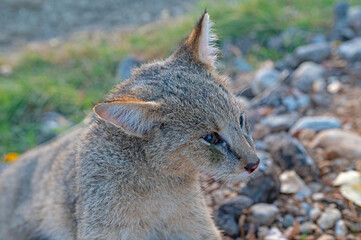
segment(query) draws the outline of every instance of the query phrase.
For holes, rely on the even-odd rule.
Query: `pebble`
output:
[[[287,107],[288,111],[294,111],[298,109],[298,102],[296,98],[294,96],[290,95],[291,96],[284,97],[282,100],[282,104]]]
[[[37,137],[37,141],[38,143],[42,143],[52,138],[56,137],[59,133],[60,132],[72,126],[72,122],[70,121],[62,115],[56,112],[45,112],[42,117],[41,120],[41,126],[39,135]]]
[[[347,40],[353,37],[354,36],[354,32],[349,28],[348,15],[349,5],[350,4],[345,1],[338,1],[334,6],[334,18],[333,29],[331,37],[332,40],[340,40],[342,41]]]
[[[341,219],[336,222],[335,231],[336,236],[342,235],[340,236],[346,236],[348,233],[347,227],[345,221]]]
[[[315,193],[312,195],[312,199],[315,201],[319,201],[324,199],[324,193],[320,192],[319,193]]]
[[[303,117],[298,120],[291,128],[290,131],[291,135],[293,135],[297,132],[303,129],[311,129],[317,132],[322,130],[329,129],[341,128],[342,125],[341,122],[338,118],[334,117],[322,116],[306,116],[308,117]]]
[[[131,71],[135,68],[139,66],[142,63],[133,57],[129,56],[126,57],[124,57],[122,61],[118,64],[117,71],[117,79],[120,81],[122,81],[130,77],[131,77]]]
[[[251,66],[248,62],[248,61],[241,57],[238,57],[234,59],[232,63],[233,63],[233,67],[243,72],[248,73],[252,71],[252,67]]]
[[[312,192],[313,193],[317,193],[321,191],[322,187],[323,187],[321,183],[317,182],[311,182],[307,184],[307,185]]]
[[[287,194],[291,194],[299,192],[308,188],[303,181],[297,174],[294,170],[289,170],[291,171],[287,171],[283,172],[280,176],[281,188],[281,193]]]
[[[283,225],[286,229],[287,228],[291,226],[293,226],[294,222],[294,219],[292,215],[288,214],[287,215],[286,214],[284,218]]]
[[[307,93],[308,92],[312,89],[313,83],[315,81],[323,77],[324,73],[324,68],[320,65],[316,63],[312,62],[304,62],[296,69],[292,75],[291,80],[292,85],[296,87],[302,91]]]
[[[300,228],[300,232],[304,234],[306,233],[311,234],[315,231],[316,231],[317,227],[317,225],[311,222],[305,222],[301,224]]]
[[[270,226],[276,219],[279,213],[279,209],[275,206],[271,204],[261,203],[260,203],[253,205],[250,209],[250,210],[252,214],[252,222],[258,225],[263,225]]]
[[[236,196],[230,198],[226,200],[216,212],[214,217],[216,225],[221,229],[229,236],[230,236],[234,237],[239,235],[239,227],[237,222],[236,219],[240,219],[239,218],[242,213],[243,209],[247,208],[252,205],[253,201],[249,198],[245,196]]]
[[[312,159],[307,153],[305,149],[302,145],[297,139],[293,138],[285,132],[281,132],[276,134],[271,134],[264,138],[265,143],[266,143],[271,154],[273,160],[281,169],[282,171],[294,169],[296,173],[302,177],[311,177],[309,176],[317,177],[319,173],[318,169]]]
[[[275,201],[278,197],[280,193],[280,185],[277,174],[273,171],[269,172],[271,173],[266,173],[262,171],[262,174],[252,178],[252,180],[247,182],[247,183],[238,193],[249,197],[256,203],[264,202],[267,203],[271,203]]]
[[[251,88],[253,93],[256,95],[271,87],[276,85],[280,80],[280,72],[274,69],[267,67],[263,68],[262,68],[257,71],[254,79],[251,84]]]
[[[322,213],[320,218],[317,220],[317,224],[324,230],[330,229],[330,228],[334,227],[335,223],[340,219],[341,219],[341,213],[338,209],[334,208],[328,208]]]
[[[260,226],[258,229],[257,234],[259,239],[264,239],[265,235],[266,237],[269,231],[269,228],[265,226]]]
[[[327,86],[327,91],[332,94],[334,94],[339,93],[342,89],[343,88],[342,83],[338,82],[340,81],[336,81],[331,83]]]
[[[278,228],[274,227],[272,227],[264,238],[264,240],[286,240],[286,239]]]
[[[320,217],[321,213],[321,211],[319,207],[316,206],[314,207],[310,210],[309,216],[311,219],[311,220],[315,221]]]
[[[338,50],[340,55],[347,60],[351,62],[360,61],[361,59],[361,37],[359,37],[343,43],[339,46]]]
[[[263,124],[258,123],[254,125],[254,127],[252,135],[254,140],[256,141],[262,139],[266,136],[271,133],[271,128]]]
[[[348,12],[349,22],[350,27],[356,32],[359,33],[361,33],[361,6],[353,6],[355,7],[351,7]]]
[[[339,129],[332,129],[328,130],[325,130],[316,135],[310,145],[311,148],[321,147],[324,148],[331,148],[340,156],[350,159],[359,159],[361,156],[361,148],[360,150],[361,142],[361,136],[355,133]]]
[[[335,239],[332,235],[324,234],[322,235],[318,238],[316,239],[319,240],[335,240]]]
[[[273,132],[277,132],[285,130],[287,130],[294,124],[298,117],[298,114],[294,114],[296,113],[292,114],[274,115],[270,115],[263,119],[262,119],[261,123],[264,125],[269,127],[272,133]]]
[[[315,43],[303,46],[296,48],[295,53],[295,57],[299,59],[302,62],[306,61],[310,61],[318,63],[320,63],[329,57],[330,57],[331,53],[331,47],[329,43],[327,42],[323,42],[319,43]]]

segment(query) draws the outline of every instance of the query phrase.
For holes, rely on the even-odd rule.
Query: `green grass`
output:
[[[215,31],[219,36],[219,43],[227,39],[253,34],[258,42],[247,57],[254,63],[268,59],[276,60],[284,54],[267,48],[265,44],[270,36],[278,34],[288,27],[293,26],[313,32],[328,30],[332,23],[332,11],[334,0],[305,0],[301,1],[285,0],[246,0],[238,1],[222,0],[220,1],[205,1],[194,7],[190,14],[181,18],[152,26],[143,27],[133,32],[123,33],[115,40],[110,37],[100,37],[96,41],[85,38],[70,39],[67,43],[58,46],[35,51],[26,51],[21,53],[17,61],[11,63],[13,67],[13,74],[7,77],[0,75],[0,156],[8,152],[16,152],[20,153],[36,145],[40,117],[43,112],[54,111],[61,113],[75,123],[79,122],[91,108],[92,103],[99,101],[104,95],[117,81],[115,77],[117,63],[127,54],[133,54],[149,60],[167,56],[176,46],[178,42],[188,34],[206,6],[215,24]],[[294,44],[285,51],[291,51],[303,41],[291,40]],[[0,64],[6,64],[11,61],[5,56],[0,56]],[[351,0],[350,4],[361,4],[361,0]]]

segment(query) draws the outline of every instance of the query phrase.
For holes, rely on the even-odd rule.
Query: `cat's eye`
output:
[[[225,147],[227,146],[227,143],[220,137],[218,133],[214,132],[210,134],[208,134],[202,137],[205,141],[211,144],[218,145],[216,144],[220,144]]]
[[[244,120],[244,115],[243,113],[240,117],[240,124],[241,128],[243,128],[245,119]]]

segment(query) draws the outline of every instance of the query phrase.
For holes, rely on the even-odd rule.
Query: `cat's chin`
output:
[[[247,172],[243,172],[239,174],[230,174],[226,176],[228,177],[225,177],[225,180],[229,182],[244,181],[246,181],[250,179],[251,176],[252,175]]]

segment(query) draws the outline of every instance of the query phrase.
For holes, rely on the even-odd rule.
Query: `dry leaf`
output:
[[[340,190],[342,195],[347,199],[351,201],[357,205],[361,207],[361,183],[357,183],[359,184],[345,185],[341,186]]]
[[[347,185],[361,183],[361,174],[357,171],[348,171],[346,172],[341,172],[333,182],[333,185],[336,186]]]

